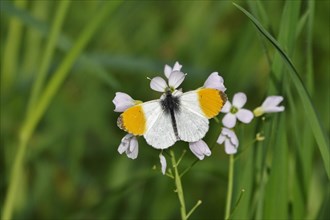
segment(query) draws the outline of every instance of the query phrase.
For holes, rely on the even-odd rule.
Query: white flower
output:
[[[283,101],[283,97],[281,96],[268,96],[259,108],[258,106],[253,112],[256,117],[263,115],[265,113],[269,113],[280,112],[284,111],[285,107],[283,106],[277,106]]]
[[[165,65],[164,69],[164,73],[167,79],[168,79],[168,83],[161,77],[155,77],[151,79],[150,85],[151,89],[152,89],[159,92],[164,92],[168,89],[173,92],[174,91],[179,87],[184,80],[186,73],[185,75],[182,71],[181,73],[182,64],[181,66],[177,61],[173,67],[172,69],[169,65]]]
[[[253,118],[253,113],[249,110],[242,108],[248,99],[244,93],[236,93],[233,98],[233,104],[231,104],[228,100],[220,112],[227,113],[224,117],[222,121],[223,125],[229,128],[233,128],[236,124],[237,119],[242,122],[248,124],[246,123],[250,123]]]
[[[210,156],[211,154],[211,152],[208,146],[203,140],[200,140],[196,142],[190,142],[189,145],[190,150],[194,153],[196,157],[198,157],[199,160],[203,160],[205,156]]]
[[[228,154],[235,154],[239,145],[239,141],[235,133],[231,130],[227,128],[223,127],[222,130],[222,131],[217,141],[217,143],[221,144],[224,143],[225,147],[225,152]]]
[[[217,73],[219,72],[214,72],[210,74],[210,75],[205,82],[204,85],[205,88],[213,88],[224,92],[226,89],[226,87],[224,85],[224,81],[222,77]]]
[[[138,143],[137,139],[134,135],[130,134],[126,134],[122,139],[120,144],[118,148],[118,152],[121,154],[125,152],[126,152],[127,156],[132,159],[136,159],[138,155]]]
[[[128,94],[120,92],[116,92],[116,95],[114,99],[113,98],[113,102],[115,106],[115,112],[124,112],[126,109],[131,107],[135,105],[136,103],[136,101],[131,98]]]
[[[173,91],[180,86],[183,81],[185,77],[185,74],[181,72],[177,71],[175,71],[171,73],[168,80],[168,85],[166,82],[162,77],[155,77],[151,79],[150,85],[151,89],[152,89],[159,92],[167,92],[165,91],[169,88],[172,92]]]
[[[165,76],[169,79],[170,76],[172,72],[177,71],[181,72],[179,71],[181,71],[182,65],[181,65],[177,62],[176,62],[173,67],[173,68],[166,64],[164,68],[164,72]]]
[[[166,159],[162,154],[161,152],[159,155],[161,166],[161,170],[163,174],[164,175],[166,171],[167,164]]]

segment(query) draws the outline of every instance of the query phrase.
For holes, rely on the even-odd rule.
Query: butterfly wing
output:
[[[165,113],[161,105],[160,100],[155,100],[143,103],[129,108],[121,114],[119,118],[117,123],[120,128],[136,136],[144,136],[148,144],[158,149],[164,149],[169,147],[173,145],[177,140],[172,124],[170,115]]]
[[[148,144],[158,149],[165,149],[173,145],[177,140],[171,120],[171,116],[164,111],[159,100],[155,101],[157,102],[143,105],[143,108],[147,116],[147,130],[144,136]]]
[[[202,88],[179,95],[179,110],[174,111],[175,124],[174,125],[170,113],[163,108],[160,100],[155,100],[136,105],[123,112],[118,119],[118,126],[122,129],[136,136],[144,136],[148,144],[158,149],[165,149],[173,145],[178,139],[189,142],[194,142],[202,139],[205,135],[209,128],[209,123],[208,119],[217,115],[226,101],[226,97],[224,93],[214,89]],[[176,136],[175,129],[178,131]]]
[[[194,142],[199,140],[203,138],[207,132],[209,128],[209,119],[218,115],[222,107],[226,101],[226,97],[224,93],[215,89],[205,88],[201,88],[190,92],[184,93],[180,96],[180,111],[175,112],[175,116],[179,139],[185,141],[190,142]]]

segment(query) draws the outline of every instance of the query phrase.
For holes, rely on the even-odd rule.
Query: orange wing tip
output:
[[[225,93],[221,91],[215,89],[209,88],[203,88],[205,89],[200,89],[198,92],[199,103],[202,110],[205,116],[209,119],[214,117],[219,114],[223,106],[227,100],[227,97]]]
[[[223,106],[224,106],[228,99],[227,95],[222,91],[219,91],[222,102],[222,105],[220,110],[221,110]]]
[[[117,126],[121,129],[125,131],[127,131],[124,125],[123,120],[123,115],[122,114],[118,117],[117,122]]]
[[[127,132],[132,134],[136,136],[139,136],[144,134],[146,129],[146,121],[143,109],[141,105],[137,105],[128,109],[120,115],[117,121],[117,123],[118,127]]]

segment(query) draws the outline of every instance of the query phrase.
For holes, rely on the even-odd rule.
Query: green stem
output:
[[[192,213],[196,210],[196,208],[202,204],[202,201],[200,200],[198,200],[194,207],[191,209],[187,215],[187,220],[189,218]]]
[[[29,100],[27,111],[27,116],[28,118],[35,106],[36,101],[37,101],[46,78],[48,69],[52,59],[57,43],[58,37],[60,33],[61,29],[66,13],[67,12],[71,1],[61,1],[56,12],[56,14],[53,23],[52,28],[49,35],[49,39],[45,48],[45,49],[40,67],[34,84],[32,89],[32,93]]]
[[[239,197],[231,213],[230,214],[229,218],[232,216],[239,204],[245,192],[245,189],[242,189],[240,193]]]
[[[173,150],[170,151],[170,152],[172,163],[172,165],[174,169],[175,174],[175,178],[176,192],[177,192],[180,204],[181,218],[183,220],[187,220],[187,217],[185,203],[183,191],[181,180],[177,166],[177,164]]]
[[[27,140],[22,137],[20,137],[20,144],[17,152],[16,155],[13,167],[11,173],[10,183],[8,192],[6,196],[4,206],[3,208],[2,219],[8,220],[12,218],[12,211],[14,207],[15,201],[17,197],[16,193],[20,183],[21,183],[20,179],[22,175],[22,165],[24,162],[24,157],[26,152],[27,144]]]
[[[13,210],[17,197],[16,193],[20,182],[20,178],[23,171],[25,155],[27,148],[27,144],[37,125],[47,109],[51,101],[62,84],[70,69],[97,29],[110,12],[119,6],[120,1],[108,1],[87,25],[74,45],[68,53],[56,71],[45,89],[45,92],[41,95],[40,99],[36,104],[32,113],[27,117],[23,123],[21,132],[20,133],[19,146],[16,156],[15,154],[14,164],[12,170],[7,194],[4,203],[2,218],[6,220],[12,219]]]
[[[8,26],[8,32],[6,42],[4,45],[4,48],[1,65],[1,76],[0,74],[1,79],[0,84],[1,82],[1,92],[7,92],[11,87],[15,80],[15,76],[17,76],[18,63],[21,44],[22,38],[22,34],[23,30],[22,21],[16,18],[17,17],[12,17]],[[15,7],[21,9],[25,9],[28,2],[25,0],[16,0],[14,3]]]
[[[225,220],[228,220],[230,216],[231,207],[232,199],[233,183],[234,165],[234,156],[232,153],[229,158],[229,165],[228,182],[228,188],[227,192],[226,207],[225,216]]]

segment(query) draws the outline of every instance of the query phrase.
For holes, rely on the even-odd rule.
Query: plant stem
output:
[[[225,216],[225,220],[228,220],[230,216],[231,206],[232,199],[233,183],[234,164],[234,156],[232,153],[229,158],[229,163],[228,180],[228,188],[227,192],[226,207]]]
[[[19,188],[19,184],[21,183],[20,178],[22,175],[23,164],[27,146],[27,140],[23,137],[21,135],[20,140],[20,144],[18,148],[18,150],[15,156],[15,159],[13,167],[11,172],[10,183],[8,191],[5,200],[4,206],[3,208],[2,219],[7,220],[11,219],[12,217],[12,211],[14,207],[17,189]]]
[[[36,101],[37,101],[45,81],[53,55],[55,51],[56,46],[59,34],[60,34],[61,28],[70,4],[72,2],[68,1],[61,1],[56,12],[57,12],[55,16],[51,30],[49,35],[49,39],[46,45],[43,56],[38,73],[36,77],[35,83],[33,84],[32,91],[28,104],[27,113],[27,117],[29,117],[35,106]]]
[[[1,82],[1,92],[5,92],[7,95],[7,92],[11,87],[15,80],[15,77],[17,77],[18,63],[21,44],[22,38],[22,34],[23,30],[22,21],[15,17],[12,17],[8,26],[8,30],[6,42],[3,47],[3,53],[1,65],[1,73],[0,78],[1,76],[0,84]],[[24,0],[16,0],[13,4],[20,9],[25,9],[27,5],[28,1]]]
[[[202,204],[202,201],[200,200],[198,200],[194,207],[189,211],[187,215],[187,220],[189,218],[192,213],[196,210],[196,208]]]
[[[183,191],[181,180],[180,176],[178,171],[177,164],[173,150],[171,150],[170,152],[172,163],[172,167],[173,165],[175,176],[174,174],[175,179],[176,191],[177,192],[180,204],[181,218],[183,220],[187,220],[187,217],[185,203]]]

